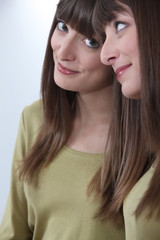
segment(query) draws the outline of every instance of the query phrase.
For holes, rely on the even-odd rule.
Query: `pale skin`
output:
[[[67,145],[74,149],[85,152],[96,153],[100,153],[104,152],[105,148],[110,119],[112,100],[112,91],[111,87],[109,87],[100,92],[102,94],[96,93],[85,95],[79,94],[77,97],[77,103],[78,107],[76,112],[76,116],[73,123],[73,129],[70,138]]]
[[[141,95],[141,85],[140,72],[139,55],[137,35],[137,31],[135,21],[130,9],[126,6],[122,4],[119,5],[125,6],[126,11],[117,14],[116,18],[105,26],[104,30],[106,35],[106,39],[103,46],[101,53],[101,60],[104,64],[112,66],[114,70],[118,80],[122,86],[122,92],[127,98],[136,99],[140,99]]]
[[[55,63],[55,69],[54,76],[56,84],[65,89],[77,92],[77,104],[75,116],[73,120],[73,126],[70,137],[67,142],[67,146],[78,151],[92,153],[102,153],[105,149],[108,129],[110,121],[110,116],[112,104],[112,83],[113,73],[112,68],[102,64],[100,60],[100,55],[101,47],[98,43],[98,46],[94,44],[84,36],[80,34],[68,25],[60,22],[57,27],[52,36],[51,43],[53,50],[53,55]]]

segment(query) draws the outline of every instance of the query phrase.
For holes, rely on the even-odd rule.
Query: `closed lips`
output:
[[[64,74],[73,74],[78,73],[78,72],[71,69],[64,67],[59,61],[57,67],[60,72]]]
[[[122,66],[118,68],[117,68],[115,72],[117,75],[124,70],[131,66],[133,64],[129,64],[127,65]]]

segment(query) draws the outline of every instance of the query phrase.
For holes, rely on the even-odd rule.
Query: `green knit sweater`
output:
[[[139,203],[142,198],[148,187],[154,171],[154,167],[151,167],[140,179],[132,189],[126,198],[124,202],[123,209],[125,224],[126,240],[160,240],[160,219],[156,219],[156,208],[154,213],[153,211],[153,216],[149,219],[147,219],[146,214],[148,212],[144,211],[136,220],[135,214],[134,213]]]
[[[88,198],[86,194],[87,186],[92,177],[100,165],[103,155],[101,154],[94,154],[79,152],[64,146],[49,166],[43,169],[40,173],[39,180],[39,184],[36,188],[18,179],[18,170],[19,160],[21,160],[34,141],[42,120],[42,108],[40,102],[40,100],[25,108],[22,114],[17,138],[15,148],[13,160],[10,192],[5,212],[0,229],[0,240],[32,240],[38,240],[124,240],[124,231],[118,229],[109,223],[101,223],[98,219],[94,219],[93,217],[98,207],[98,202],[95,203],[92,196]]]

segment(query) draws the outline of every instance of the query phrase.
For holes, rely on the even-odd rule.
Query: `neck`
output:
[[[73,125],[70,137],[68,140],[67,145],[73,149],[85,152],[96,153],[104,152],[106,144],[108,132],[110,121],[110,117],[112,105],[112,86],[102,90],[101,93],[97,92],[90,94],[77,94],[77,108],[75,116],[73,120]]]
[[[86,126],[87,123],[101,122],[100,121],[104,122],[109,121],[112,105],[112,86],[108,86],[110,87],[105,88],[100,91],[94,92],[90,94],[86,93],[82,94],[77,94],[77,102],[76,119],[80,119],[78,120],[83,124],[84,122]]]

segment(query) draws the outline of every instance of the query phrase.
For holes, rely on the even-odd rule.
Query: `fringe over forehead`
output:
[[[104,26],[108,23],[115,19],[117,14],[120,12],[126,11],[126,9],[119,3],[123,3],[123,0],[122,1],[106,0],[98,0],[95,7],[92,20],[94,29],[97,35],[102,36],[104,33]]]
[[[93,11],[95,6],[96,0],[60,0],[60,1],[57,6],[56,17],[57,18],[63,21],[67,24],[68,24],[74,29],[79,32],[79,33],[91,38],[95,33],[93,29],[92,20]]]

